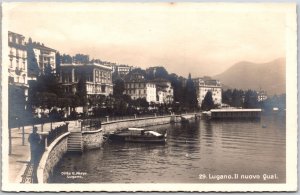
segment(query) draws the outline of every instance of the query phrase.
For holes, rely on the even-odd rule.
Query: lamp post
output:
[[[11,138],[12,140],[11,133],[12,129],[10,126],[9,131],[9,155],[13,154],[12,153],[12,145]]]
[[[80,119],[77,121],[80,123],[81,131],[81,133],[83,129],[82,122],[84,120]]]

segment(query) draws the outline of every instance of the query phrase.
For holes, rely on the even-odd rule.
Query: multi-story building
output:
[[[13,84],[21,86],[28,87],[27,78],[27,52],[26,48],[25,37],[22,35],[15,33],[9,31],[8,34],[9,58],[8,75],[9,77],[8,82],[9,80],[9,84]]]
[[[60,74],[60,82],[63,86],[64,92],[69,93],[75,94],[77,90],[79,80],[82,80],[86,89],[87,96],[99,95],[103,95],[107,96],[113,93],[112,75],[112,71],[111,67],[96,63],[82,64],[76,64],[61,64],[60,71],[59,76]]]
[[[27,45],[28,55],[30,55],[30,57],[29,66],[30,69],[34,69],[36,68],[39,70],[30,70],[30,75],[29,73],[30,80],[35,80],[38,75],[43,74],[47,65],[50,65],[54,73],[56,70],[56,50],[53,49],[45,46],[45,45],[38,42],[32,42],[31,38],[30,37]],[[37,67],[32,67],[35,66],[35,62]]]
[[[171,86],[171,82],[167,81],[169,80],[161,79],[156,79],[152,82],[156,84],[157,96],[157,102],[160,103],[165,103],[169,104],[172,103],[174,98],[173,87]]]
[[[222,101],[222,90],[220,81],[216,80],[205,80],[201,78],[195,78],[191,80],[193,80],[195,88],[196,88],[196,92],[199,105],[200,107],[202,103],[202,102],[208,91],[211,91],[214,104],[218,104],[221,105]]]
[[[268,97],[266,91],[260,90],[258,93],[258,102],[261,102],[267,100]]]
[[[131,77],[125,80],[125,89],[124,93],[128,95],[134,100],[140,98],[145,98],[147,102],[156,102],[156,87],[155,83],[145,80],[143,76],[139,74],[132,74]]]
[[[117,67],[116,65],[116,70],[118,74],[118,75],[123,76],[127,75],[130,71],[132,71],[133,66],[132,68],[132,66],[122,65],[118,65]]]
[[[7,61],[8,66],[8,73],[9,95],[9,106],[10,116],[14,115],[14,117],[23,113],[26,108],[26,103],[28,95],[28,88],[27,61],[27,53],[25,39],[23,35],[8,31],[8,63]]]

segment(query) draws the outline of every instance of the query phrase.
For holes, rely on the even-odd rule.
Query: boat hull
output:
[[[144,143],[165,143],[166,141],[166,137],[164,136],[153,137],[149,136],[141,136],[127,135],[123,135],[113,134],[109,136],[109,139],[113,141],[131,142]]]

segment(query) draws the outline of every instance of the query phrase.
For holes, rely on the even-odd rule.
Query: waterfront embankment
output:
[[[89,149],[100,148],[103,142],[103,134],[130,127],[143,127],[159,125],[167,124],[173,122],[180,122],[182,115],[168,115],[166,116],[157,116],[141,118],[130,119],[114,121],[110,121],[104,122],[101,126],[101,128],[93,131],[81,131],[82,135],[82,144],[84,149]],[[38,169],[37,177],[39,183],[47,183],[48,180],[52,173],[54,168],[62,157],[68,150],[68,137],[72,131],[78,132],[81,128],[75,125],[76,126],[72,126],[68,133],[64,134],[56,139],[51,145],[47,147],[41,159]],[[195,117],[195,114],[184,114],[184,116],[190,117]]]

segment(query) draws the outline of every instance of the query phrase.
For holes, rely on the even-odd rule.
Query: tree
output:
[[[89,55],[80,54],[76,54],[73,59],[74,59],[75,63],[83,64],[88,63],[89,63],[90,59],[89,61]]]
[[[146,73],[145,78],[151,80],[158,78],[162,78],[167,79],[169,75],[167,71],[164,67],[160,66],[156,66],[158,67],[151,67],[146,70]]]
[[[52,68],[50,64],[48,63],[45,67],[44,72],[45,76],[51,77],[49,76],[53,77],[52,76],[54,77]]]
[[[58,78],[53,74],[51,66],[48,64],[45,68],[44,74],[42,74],[38,76],[36,81],[32,81],[28,84],[30,85],[28,92],[28,107],[31,108],[36,107],[51,108],[52,106],[56,106],[56,98],[61,96],[62,94],[62,90],[61,86],[58,81]],[[48,99],[51,97],[53,100]]]
[[[246,108],[257,108],[259,107],[258,100],[258,96],[256,92],[251,90],[247,90],[245,94],[244,105],[243,107]]]
[[[198,107],[198,103],[196,91],[196,88],[195,88],[193,80],[191,79],[191,75],[189,72],[189,76],[187,80],[185,89],[184,98],[184,102],[186,106],[190,109],[194,109]]]
[[[76,95],[79,97],[80,105],[85,107],[86,105],[87,107],[87,101],[88,103],[87,97],[87,93],[86,86],[85,82],[86,82],[85,74],[83,72],[81,76],[81,77],[78,82],[77,85]]]
[[[31,77],[37,77],[40,73],[39,64],[38,66],[37,60],[35,56],[35,53],[34,53],[32,40],[33,39],[29,38],[27,46],[27,62],[28,76]]]
[[[242,90],[240,90],[234,89],[232,93],[232,101],[231,106],[236,107],[242,107],[243,103],[243,98],[244,94]]]
[[[149,107],[149,103],[147,102],[145,98],[139,98],[135,100],[134,99],[133,104],[138,108],[143,109],[147,109]]]
[[[222,102],[229,105],[232,105],[232,91],[233,90],[229,89],[225,91],[222,90]]]
[[[71,106],[71,102],[72,103],[70,98],[58,98],[57,101],[57,106],[62,109],[65,108],[67,108]]]
[[[161,67],[156,67],[156,71],[154,75],[155,78],[167,78],[168,77],[168,73],[166,69],[164,67],[160,66]]]
[[[66,99],[70,99],[68,101],[71,103],[70,106],[74,112],[75,110],[75,108],[79,106],[80,106],[80,99],[78,95],[74,94],[67,94],[69,95],[65,96]]]
[[[201,105],[201,109],[207,111],[213,109],[215,106],[212,96],[212,92],[210,91],[208,91],[205,96],[203,100]]]
[[[56,62],[55,60],[56,67],[56,71],[57,73],[60,69],[62,58],[62,57],[59,52],[56,52],[55,54],[55,58]]]
[[[137,69],[134,69],[126,75],[126,78],[131,78],[132,75],[136,74],[140,74],[145,77],[143,78],[146,78],[146,71],[140,68],[135,68]]]
[[[37,95],[38,105],[43,109],[51,109],[53,107],[57,105],[57,95],[53,93],[43,92],[39,93],[37,93]]]
[[[63,54],[61,57],[61,61],[64,65],[66,63],[69,64],[73,62],[73,61],[72,57],[69,55]]]
[[[125,89],[125,85],[123,80],[122,79],[118,79],[114,81],[113,90],[113,95],[116,97],[120,97],[122,96]]]

